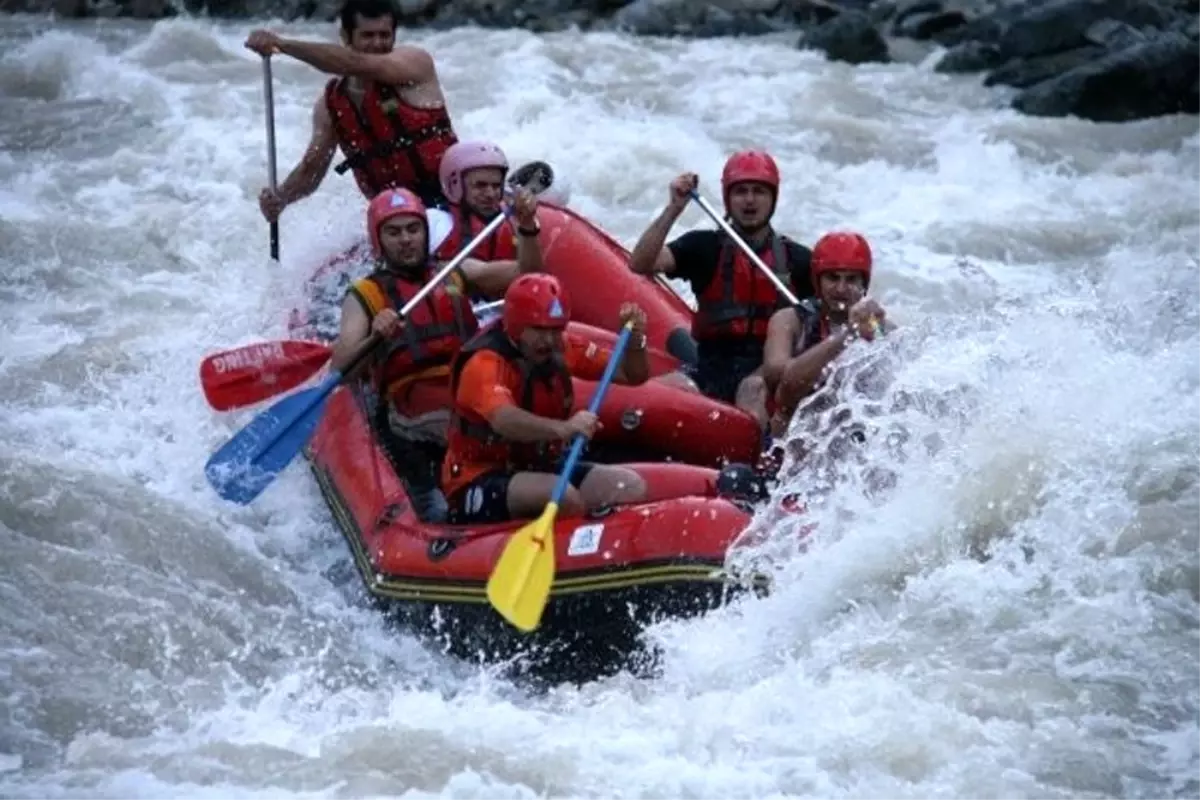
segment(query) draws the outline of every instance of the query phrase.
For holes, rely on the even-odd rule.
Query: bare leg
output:
[[[628,468],[611,465],[594,465],[580,487],[583,502],[589,510],[612,505],[637,503],[646,497],[646,484],[640,475]]]
[[[657,382],[693,393],[698,394],[700,393],[699,387],[692,379],[682,372],[676,371],[651,379]]]
[[[738,388],[736,396],[736,405],[754,416],[758,422],[760,429],[765,430],[769,422],[766,406],[767,392],[766,383],[758,370],[743,379]]]
[[[558,476],[550,473],[532,472],[520,472],[513,476],[508,484],[507,504],[510,515],[513,519],[532,518],[539,516],[550,499]],[[569,485],[558,508],[563,516],[581,516],[584,512],[584,504],[580,492]]]

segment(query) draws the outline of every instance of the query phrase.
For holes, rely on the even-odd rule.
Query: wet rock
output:
[[[1104,48],[1096,46],[1085,46],[1063,52],[1026,60],[1020,59],[1013,59],[988,74],[984,81],[984,86],[1004,85],[1019,88],[1025,88],[1055,77],[1079,66],[1087,63],[1105,54]]]
[[[803,49],[815,49],[823,51],[829,60],[858,64],[874,62],[888,64],[891,60],[887,43],[865,13],[848,10],[803,33],[797,45]]]
[[[986,42],[968,41],[949,49],[936,64],[935,71],[941,73],[961,73],[976,72],[990,69],[1000,66],[1004,61],[998,45]]]
[[[1094,24],[1106,19],[1113,20],[1137,27],[1165,28],[1171,20],[1169,13],[1151,0],[1053,0],[1017,18],[1002,35],[999,43],[1003,51],[1011,57],[1026,58],[1073,49],[1086,43],[1085,32]]]
[[[1039,116],[1076,116],[1100,122],[1119,122],[1177,113],[1196,114],[1200,109],[1197,84],[1200,79],[1200,47],[1197,42],[1182,34],[1169,32],[1147,42],[1134,45],[1072,69],[1065,73],[1026,89],[1013,100],[1013,107],[1024,113]]]
[[[1145,42],[1147,38],[1145,33],[1125,23],[1109,18],[1105,18],[1089,26],[1084,32],[1084,39],[1088,42],[1099,46],[1110,52],[1114,52],[1134,44]]]
[[[697,0],[635,0],[619,10],[612,19],[611,27],[628,33],[657,36],[686,36],[700,38],[723,36],[758,35],[775,31],[787,26],[780,21],[771,19],[769,12],[778,10],[779,2],[767,3],[762,0],[745,0],[741,3],[730,0],[712,0],[708,3]]]

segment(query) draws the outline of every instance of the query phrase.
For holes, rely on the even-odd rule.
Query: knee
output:
[[[697,384],[688,376],[682,372],[677,371],[654,378],[655,380],[663,384],[677,388],[690,393],[699,394],[700,390]]]
[[[562,515],[570,517],[575,516],[582,516],[587,509],[580,491],[572,486],[569,485],[563,496],[559,509]]]
[[[643,500],[647,493],[647,484],[641,475],[632,469],[621,467],[613,470],[614,494],[616,498],[614,502],[621,503],[634,503]]]

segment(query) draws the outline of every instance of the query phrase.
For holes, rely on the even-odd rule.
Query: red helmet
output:
[[[825,272],[838,271],[860,271],[864,277],[864,284],[869,286],[873,262],[873,258],[870,246],[866,239],[860,234],[852,232],[831,232],[821,237],[812,249],[811,266],[811,278],[813,286],[817,289],[820,276]]]
[[[570,319],[571,308],[568,295],[556,277],[548,274],[522,274],[514,280],[506,292],[503,316],[503,326],[509,338],[517,340],[527,327],[565,328]]]
[[[369,205],[367,213],[367,228],[373,251],[378,258],[382,253],[379,237],[379,229],[384,223],[393,218],[403,216],[412,216],[421,219],[425,224],[426,237],[428,237],[428,220],[425,206],[419,197],[407,189],[388,189],[377,195]]]
[[[736,183],[753,182],[766,184],[772,188],[777,199],[780,185],[780,175],[778,167],[772,156],[764,151],[747,150],[735,153],[727,160],[722,173],[721,182],[723,198],[727,209],[730,190]]]

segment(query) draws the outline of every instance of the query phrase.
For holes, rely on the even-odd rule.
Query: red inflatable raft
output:
[[[571,332],[608,345],[615,342],[621,304],[633,299],[646,311],[653,375],[660,376],[679,369],[682,360],[695,359],[695,345],[690,335],[692,310],[668,285],[628,271],[629,253],[610,236],[570,210],[542,202],[538,211],[545,267],[565,284],[573,300]],[[599,412],[604,428],[593,442],[592,453],[608,460],[667,460],[718,467],[726,463],[754,463],[762,441],[755,418],[736,407],[653,380],[639,388],[613,386]],[[350,281],[367,273],[371,264],[365,241],[327,262],[315,272],[307,287],[308,312],[293,311],[291,326],[295,338],[330,339],[336,335],[341,303]],[[577,409],[586,408],[594,387],[585,383],[576,383]]]
[[[336,390],[305,452],[369,595],[412,630],[437,638],[449,652],[466,659],[506,659],[520,653],[512,668],[556,680],[586,680],[628,663],[644,625],[661,617],[700,614],[750,586],[762,588],[762,581],[732,582],[723,570],[728,550],[750,522],[746,502],[718,496],[718,463],[732,456],[748,462],[757,454],[758,430],[752,419],[731,407],[653,381],[639,388],[613,386],[601,411],[606,433],[589,448],[587,458],[602,460],[614,453],[686,453],[692,463],[641,462],[634,465],[650,487],[646,502],[580,518],[559,518],[555,529],[556,579],[542,623],[533,634],[521,634],[489,606],[485,583],[509,536],[526,521],[484,526],[434,525],[419,518],[396,470],[406,456],[396,441],[373,430],[375,392],[363,385]],[[629,275],[616,245],[572,214],[561,214],[559,224],[541,221],[555,272],[576,285],[575,316],[597,322],[615,321],[618,304],[632,298],[648,307],[656,342],[664,346],[684,317],[661,285]],[[310,314],[293,314],[294,336],[312,336],[336,331],[337,307],[347,279],[336,275],[356,258],[350,253],[318,271]],[[616,339],[613,332],[574,322],[569,333],[607,343]],[[661,349],[651,357],[657,375],[676,368],[678,360]],[[576,380],[577,407],[585,408],[595,386]],[[584,290],[583,273],[589,285],[622,285],[610,295]],[[610,249],[592,250],[571,240],[594,241],[609,241]],[[726,434],[741,431],[743,442]]]

